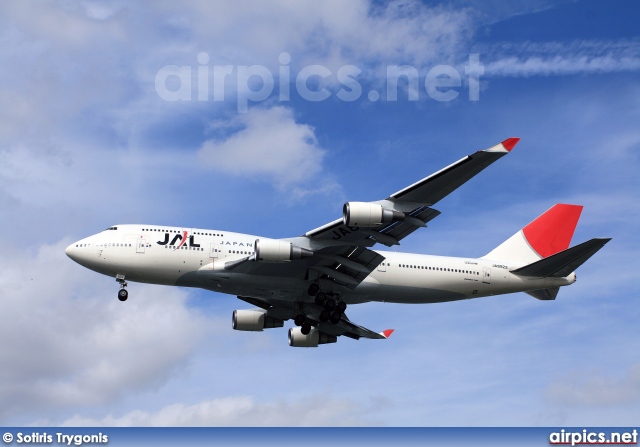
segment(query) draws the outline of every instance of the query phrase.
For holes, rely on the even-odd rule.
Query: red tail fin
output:
[[[556,204],[551,208],[522,229],[527,242],[543,259],[568,248],[577,225],[583,207],[578,205]]]
[[[556,204],[544,213],[482,258],[525,265],[550,256],[568,248],[578,222],[583,207],[578,205]]]

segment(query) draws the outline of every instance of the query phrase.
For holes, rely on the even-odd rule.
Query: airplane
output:
[[[509,138],[488,149],[478,151],[377,202],[345,202],[342,217],[297,237],[277,239],[219,230],[153,225],[114,225],[101,232],[73,243],[66,248],[66,254],[80,265],[116,279],[120,286],[118,297],[122,302],[128,299],[127,281],[198,288],[234,295],[255,308],[233,311],[232,329],[243,331],[261,331],[284,326],[284,322],[292,319],[296,326],[288,330],[288,345],[295,347],[313,347],[336,342],[339,336],[355,339],[388,339],[394,329],[377,332],[355,324],[346,315],[347,306],[374,301],[392,303],[438,303],[520,292],[524,292],[540,300],[554,300],[560,288],[576,282],[575,270],[605,245],[611,238],[595,238],[569,248],[583,206],[558,203],[481,258],[450,257],[372,250],[375,243],[392,247],[439,215],[434,205],[494,162],[511,152],[520,139]]]

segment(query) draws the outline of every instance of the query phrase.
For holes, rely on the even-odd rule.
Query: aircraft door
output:
[[[378,271],[382,272],[386,272],[386,261],[382,261],[384,262],[380,263],[377,269]]]
[[[491,268],[485,268],[487,267],[483,268],[483,283],[490,284],[491,282]]]
[[[214,243],[210,244],[210,252],[209,257],[212,258],[218,258],[219,252],[219,244],[212,244]]]
[[[137,240],[136,249],[136,253],[145,253],[146,241],[145,239],[139,239]]]

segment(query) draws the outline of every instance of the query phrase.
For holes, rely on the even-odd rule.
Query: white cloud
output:
[[[206,166],[222,172],[249,177],[267,178],[281,188],[287,186],[305,182],[317,176],[322,171],[322,162],[325,152],[319,145],[313,129],[310,125],[296,123],[291,109],[279,106],[267,109],[253,108],[247,113],[225,122],[217,122],[214,130],[232,134],[219,138],[210,139],[203,144],[199,153],[200,158]]]
[[[551,383],[546,390],[545,396],[552,403],[565,406],[593,406],[598,407],[640,403],[640,364],[634,364],[624,374],[617,377],[608,377],[596,372],[586,372],[576,373]]]
[[[517,44],[511,43],[492,44],[491,48],[476,48],[481,53],[485,66],[485,76],[490,77],[506,76],[513,77],[570,75],[581,74],[592,74],[635,71],[640,70],[640,48],[638,40],[620,40],[612,41],[590,40],[577,40],[570,42],[525,42]]]
[[[103,404],[117,400],[127,393],[158,386],[187,361],[189,355],[207,330],[200,315],[186,306],[186,293],[176,288],[159,287],[131,288],[131,299],[123,304],[116,299],[117,284],[104,281],[67,259],[64,250],[68,241],[44,246],[32,257],[25,253],[5,253],[0,262],[0,285],[2,289],[0,321],[0,399],[2,403],[0,419],[15,417],[24,412]]]
[[[44,3],[35,9],[24,2],[0,5],[0,34],[5,44],[0,52],[0,154],[7,161],[0,170],[0,203],[25,205],[24,210],[32,214],[34,206],[58,204],[88,191],[124,200],[142,193],[134,188],[153,186],[148,177],[181,168],[167,163],[152,173],[130,163],[145,158],[144,165],[155,164],[165,150],[195,150],[205,138],[202,122],[220,118],[220,111],[236,103],[233,97],[225,104],[193,101],[179,104],[162,101],[154,89],[155,74],[166,64],[197,66],[196,55],[204,50],[211,55],[210,65],[266,65],[277,77],[280,52],[292,53],[292,74],[306,64],[324,64],[335,70],[346,63],[370,67],[408,63],[446,62],[472,33],[471,12],[466,8],[428,7],[414,0],[379,6],[360,0],[348,3],[338,2],[307,4],[277,0],[266,10],[260,2],[242,4],[224,3],[212,8],[208,2],[155,2],[141,6],[124,2],[102,3],[90,1],[80,2]],[[242,124],[248,129],[223,141],[210,139],[203,148],[225,152],[219,169],[231,173],[246,173],[270,180],[280,188],[287,187],[295,199],[337,190],[338,185],[331,177],[317,175],[321,172],[324,153],[310,125],[295,123],[287,109],[277,107],[270,111],[260,110]],[[181,121],[190,126],[189,142],[167,141],[156,134]],[[264,136],[264,152],[256,152],[258,146],[239,146]],[[276,119],[274,128],[269,129],[266,119]],[[171,127],[176,135],[183,129]]]
[[[100,419],[88,418],[77,415],[62,422],[61,426],[345,426],[366,425],[371,412],[367,408],[348,399],[316,395],[306,397],[294,402],[284,400],[268,403],[261,403],[248,396],[231,397],[208,400],[191,405],[175,404],[168,405],[155,412],[136,410],[119,417],[110,415]]]
[[[404,1],[375,6],[370,1],[358,0],[349,2],[331,1],[316,3],[302,3],[280,0],[271,3],[267,10],[260,1],[245,2],[240,6],[232,3],[222,4],[212,9],[207,2],[189,2],[178,5],[172,2],[164,2],[157,8],[164,18],[171,17],[173,22],[191,30],[205,42],[216,42],[217,52],[211,53],[224,61],[232,57],[239,63],[276,65],[279,52],[288,51],[301,58],[303,64],[322,63],[332,66],[332,62],[358,64],[375,63],[388,58],[400,63],[420,63],[441,57],[448,59],[472,33],[472,11],[468,8],[429,7],[417,1]],[[233,48],[241,48],[242,52],[234,52]]]

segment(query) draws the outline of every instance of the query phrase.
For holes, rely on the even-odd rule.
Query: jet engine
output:
[[[294,328],[290,328],[288,334],[289,345],[293,347],[316,347],[320,344],[334,343],[338,340],[336,336],[323,333],[313,327],[312,331],[307,335],[302,334],[300,326]]]
[[[249,331],[263,331],[263,329],[281,327],[284,325],[284,321],[267,315],[264,311],[256,309],[250,310],[234,310],[232,317],[232,326],[234,330]]]
[[[396,220],[404,220],[405,214],[397,211],[385,209],[380,204],[361,202],[346,202],[343,208],[343,221],[345,225],[363,227],[375,227],[385,223],[390,223]]]
[[[313,252],[303,248],[295,246],[289,242],[279,240],[267,239],[257,239],[255,242],[255,260],[259,262],[274,263],[288,262],[292,260],[305,258],[313,256]]]

